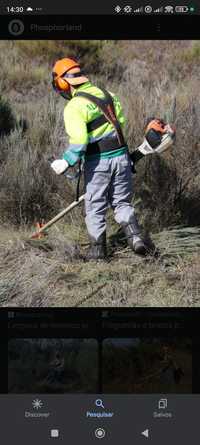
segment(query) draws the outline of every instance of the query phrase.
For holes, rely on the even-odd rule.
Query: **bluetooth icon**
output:
[[[121,11],[121,8],[118,4],[115,8],[115,12],[118,13],[122,12]]]

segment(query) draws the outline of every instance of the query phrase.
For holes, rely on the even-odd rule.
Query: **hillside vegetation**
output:
[[[195,41],[30,41],[0,41],[1,81],[0,86],[0,304],[4,306],[10,305],[37,306],[108,306],[186,306],[199,305],[200,291],[200,273],[199,260],[200,234],[199,230],[200,218],[200,70],[200,43]],[[63,123],[64,100],[51,91],[51,70],[56,58],[70,55],[78,57],[91,80],[116,92],[122,101],[127,120],[126,133],[130,150],[134,150],[142,141],[146,119],[154,115],[162,117],[174,123],[177,129],[177,139],[173,149],[163,156],[147,157],[138,164],[135,179],[135,202],[138,215],[145,231],[150,232],[161,253],[159,258],[137,258],[126,246],[110,212],[108,216],[108,237],[110,257],[107,263],[85,263],[84,257],[87,246],[87,237],[84,221],[84,209],[82,205],[50,230],[49,237],[36,241],[28,240],[37,221],[46,222],[75,199],[75,184],[53,174],[49,166],[48,159],[53,153],[58,156],[67,148],[67,140]]]

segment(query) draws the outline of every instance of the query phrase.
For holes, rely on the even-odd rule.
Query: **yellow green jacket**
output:
[[[115,130],[109,122],[102,125],[98,128],[88,133],[87,124],[91,122],[102,114],[96,105],[85,98],[76,96],[76,93],[83,91],[91,94],[100,98],[104,96],[103,92],[91,83],[87,82],[79,87],[74,93],[72,99],[69,101],[64,110],[64,116],[65,128],[69,138],[69,145],[67,149],[63,154],[63,158],[72,166],[78,161],[84,157],[88,144],[115,134]],[[125,119],[120,102],[117,96],[111,93],[114,103],[116,115],[123,129],[125,123]],[[128,149],[124,147],[111,152],[102,153],[98,156],[106,158],[121,155]]]

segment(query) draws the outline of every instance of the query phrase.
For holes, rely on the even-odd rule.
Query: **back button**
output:
[[[149,430],[150,429],[148,429],[144,430],[142,433],[141,431],[141,435],[142,435],[146,438],[148,439],[150,435]]]

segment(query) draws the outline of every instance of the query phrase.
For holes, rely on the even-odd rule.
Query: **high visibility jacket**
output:
[[[69,101],[64,110],[64,116],[65,128],[69,138],[69,145],[67,149],[63,154],[63,158],[72,166],[81,159],[84,158],[88,144],[116,134],[114,127],[108,122],[102,125],[98,128],[88,133],[87,124],[93,121],[98,117],[102,115],[102,113],[96,105],[85,98],[76,96],[76,93],[81,92],[85,92],[100,98],[104,97],[104,93],[91,83],[87,82],[76,89],[71,100]],[[117,96],[111,93],[114,104],[116,116],[121,125],[122,129],[125,123],[125,119],[120,102]],[[105,158],[122,155],[127,149],[127,145],[116,150],[102,153],[98,156]]]

